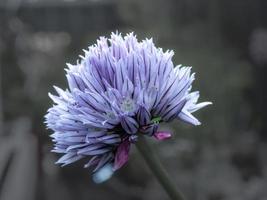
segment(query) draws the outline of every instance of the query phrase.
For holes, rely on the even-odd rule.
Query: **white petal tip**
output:
[[[93,181],[98,184],[102,183],[108,180],[109,179],[110,179],[114,172],[113,169],[112,165],[109,165],[109,164],[105,166],[96,172],[93,176]]]

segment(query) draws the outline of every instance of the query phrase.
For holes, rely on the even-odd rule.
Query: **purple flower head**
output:
[[[56,162],[64,166],[84,158],[88,159],[85,167],[94,166],[94,173],[106,166],[113,166],[113,170],[117,170],[127,162],[131,144],[137,141],[139,135],[153,136],[160,141],[171,137],[170,133],[162,132],[157,132],[160,123],[179,119],[197,126],[201,123],[191,114],[199,109],[211,103],[209,102],[197,103],[199,92],[191,92],[191,87],[195,75],[191,73],[191,67],[174,66],[172,61],[173,51],[164,51],[160,48],[155,47],[151,38],[138,42],[136,37],[132,32],[124,37],[119,34],[112,33],[110,39],[101,36],[96,44],[89,47],[81,61],[75,65],[68,64],[66,77],[68,81],[69,89],[65,90],[55,87],[57,95],[48,94],[54,103],[45,116],[47,127],[55,132],[51,136],[55,144],[53,152],[65,154]]]

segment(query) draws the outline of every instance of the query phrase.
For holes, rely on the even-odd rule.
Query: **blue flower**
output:
[[[191,92],[192,83],[195,75],[191,73],[191,67],[174,66],[172,61],[173,51],[164,51],[160,48],[155,47],[151,38],[138,42],[136,37],[132,32],[124,37],[119,34],[112,33],[110,39],[101,36],[95,45],[90,46],[88,50],[84,50],[85,54],[80,61],[75,65],[68,64],[66,71],[69,89],[65,90],[55,87],[57,95],[48,94],[54,103],[45,116],[47,127],[55,132],[51,136],[55,145],[53,151],[57,153],[65,154],[56,162],[64,166],[84,158],[88,159],[85,167],[94,166],[94,173],[106,166],[113,166],[113,170],[117,170],[128,161],[130,145],[137,141],[140,134],[151,136],[159,140],[167,139],[172,135],[167,132],[157,132],[160,122],[170,122],[176,118],[197,126],[201,123],[191,114],[204,106],[211,104],[210,102],[197,103],[199,96],[199,92]]]

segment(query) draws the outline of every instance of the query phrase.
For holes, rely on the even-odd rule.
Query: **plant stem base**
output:
[[[143,157],[149,167],[158,180],[159,182],[166,191],[170,198],[170,199],[175,200],[185,200],[185,199],[181,192],[177,189],[175,185],[171,180],[167,172],[162,165],[157,156],[153,150],[151,146],[144,136],[139,136],[138,141],[136,144],[136,146],[139,151]]]

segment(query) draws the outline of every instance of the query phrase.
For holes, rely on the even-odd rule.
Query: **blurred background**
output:
[[[267,66],[267,0],[261,0],[133,0],[0,0],[0,200],[113,200],[117,199],[134,200],[163,200],[168,198],[135,149],[132,149],[130,161],[127,166],[120,170],[106,183],[99,185],[94,184],[91,179],[91,172],[82,168],[83,161],[64,168],[53,165],[59,156],[50,152],[52,145],[49,135],[51,131],[46,130],[43,122],[46,111],[52,103],[46,94],[53,91],[52,85],[67,88],[64,69],[67,62],[75,63],[84,48],[94,43],[99,36],[108,36],[110,32],[118,30],[123,33],[134,31],[140,40],[152,36],[157,46],[175,50],[174,64],[192,65],[197,74],[193,89],[201,91],[201,101],[211,101],[215,104],[195,114],[203,122],[202,126],[195,127],[176,122],[162,128],[172,131],[175,135],[173,139],[161,143],[153,142],[154,147],[176,183],[190,200],[267,200],[267,194],[267,110],[266,106],[267,94],[266,86]]]

